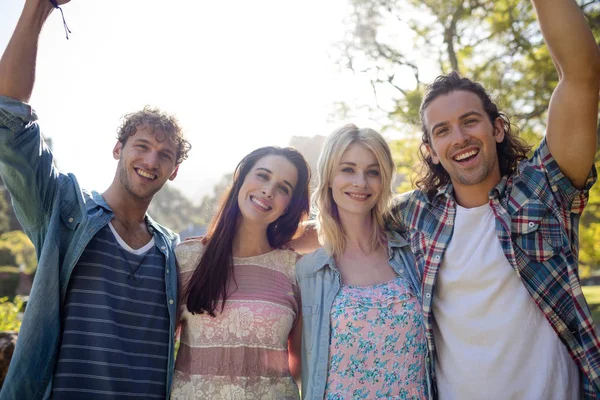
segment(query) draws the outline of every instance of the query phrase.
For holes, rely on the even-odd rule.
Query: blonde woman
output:
[[[426,361],[427,351],[418,281],[415,275],[414,262],[408,242],[399,235],[385,230],[384,217],[388,213],[393,195],[391,185],[395,168],[388,145],[380,134],[370,129],[360,129],[353,125],[346,125],[332,134],[327,140],[318,164],[318,185],[313,195],[313,201],[317,208],[317,229],[321,248],[298,261],[296,272],[302,299],[303,327],[302,350],[302,386],[304,399],[396,398],[401,399],[425,399],[430,391]]]

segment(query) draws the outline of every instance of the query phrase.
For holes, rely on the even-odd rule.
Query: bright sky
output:
[[[263,145],[286,145],[291,136],[326,135],[346,121],[331,120],[335,102],[360,103],[373,96],[369,84],[336,65],[332,46],[344,36],[343,20],[347,14],[347,0],[264,0],[252,1],[232,0],[225,2],[197,0],[131,0],[115,2],[75,0],[63,7],[67,22],[73,33],[66,41],[59,11],[52,14],[43,31],[40,43],[37,80],[31,103],[37,111],[45,136],[51,138],[58,165],[63,172],[75,172],[83,186],[103,192],[112,181],[116,165],[111,154],[120,117],[147,104],[158,106],[176,114],[184,127],[193,146],[190,158],[183,163],[178,176],[172,184],[196,201],[211,190],[213,185],[224,173],[232,171],[239,160],[250,151]],[[6,47],[25,0],[0,1],[0,52]],[[361,118],[353,118],[352,122],[377,129],[379,125],[364,112]]]

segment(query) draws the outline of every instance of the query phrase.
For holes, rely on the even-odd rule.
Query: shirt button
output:
[[[169,269],[166,269],[166,273],[168,274],[169,273]]]
[[[174,304],[174,302],[171,298],[171,300],[169,300],[169,304]]]
[[[425,297],[429,299],[431,296],[431,294],[430,293],[426,293]]]
[[[166,250],[166,247],[165,246],[161,246],[161,250],[164,250],[162,251]]]
[[[433,258],[437,261],[439,261],[441,257],[439,256],[441,255],[437,255]]]
[[[535,223],[533,222],[529,222],[528,225],[530,227],[534,227],[535,225]]]
[[[74,219],[72,218],[74,217],[70,217],[68,220],[69,223],[72,223]]]

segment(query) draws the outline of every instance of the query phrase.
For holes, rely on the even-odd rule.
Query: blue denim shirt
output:
[[[341,276],[335,265],[334,257],[327,255],[322,248],[303,257],[296,265],[296,274],[301,293],[303,325],[302,340],[302,399],[320,399],[324,399],[329,363],[330,325],[330,314],[333,303],[341,287]],[[415,272],[415,262],[408,242],[397,233],[393,233],[388,243],[389,264],[399,276],[406,276],[421,305],[422,299],[419,281]],[[428,390],[431,398],[431,391],[430,369],[427,373],[428,383]]]
[[[49,397],[54,369],[57,358],[62,333],[60,311],[65,298],[70,276],[78,260],[91,238],[113,218],[113,212],[100,194],[82,191],[73,175],[60,173],[54,165],[53,155],[42,139],[35,112],[26,104],[0,96],[0,174],[11,194],[16,216],[36,248],[38,259],[38,267],[13,356],[0,396],[1,400],[44,399]],[[167,379],[167,394],[170,390],[174,360],[174,335],[176,326],[177,286],[176,262],[173,250],[179,239],[177,235],[155,223],[147,216],[148,227],[158,247],[163,253],[167,262],[165,269],[165,278],[167,305],[170,316],[170,331],[171,335]],[[93,147],[87,146],[80,151],[92,151]]]

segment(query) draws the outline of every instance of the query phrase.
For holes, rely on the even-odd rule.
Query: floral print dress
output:
[[[427,351],[421,307],[404,277],[400,276],[391,281],[368,286],[353,286],[343,285],[335,300],[331,310],[331,332],[329,358],[329,367],[325,399],[427,399],[426,355]]]

